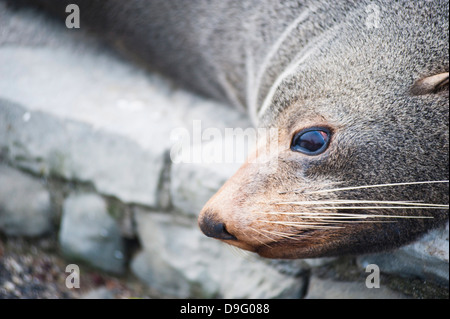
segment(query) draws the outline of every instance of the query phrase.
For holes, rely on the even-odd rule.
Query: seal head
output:
[[[364,14],[350,13],[344,24],[337,26],[324,35],[325,40],[299,57],[288,72],[281,73],[260,111],[260,125],[277,128],[278,150],[269,153],[265,147],[259,148],[205,206],[199,217],[199,225],[206,235],[269,258],[305,258],[374,252],[394,248],[412,241],[429,230],[448,221],[448,136],[449,78],[448,47],[448,10],[436,7],[448,7],[448,3],[439,2],[419,8],[388,6],[383,7],[383,27],[371,29],[364,27]],[[254,160],[261,156],[271,159],[265,163]]]

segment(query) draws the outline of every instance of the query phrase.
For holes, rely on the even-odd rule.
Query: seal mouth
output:
[[[260,256],[265,258],[276,259],[289,259],[308,258],[317,257],[314,251],[314,247],[307,244],[303,245],[297,245],[293,246],[285,243],[278,243],[268,246],[262,245],[252,250]]]
[[[220,240],[227,244],[234,246],[240,249],[255,253],[256,253],[261,256],[258,251],[258,248],[260,247],[256,247],[239,240],[237,238],[233,240]]]
[[[218,239],[225,243],[250,252],[255,253],[262,257],[267,258],[276,258],[291,259],[298,258],[299,250],[306,256],[310,256],[310,246],[306,243],[302,244],[296,243],[296,245],[292,245],[289,241],[283,241],[260,244],[255,244],[255,243],[240,239],[230,234],[233,239]]]

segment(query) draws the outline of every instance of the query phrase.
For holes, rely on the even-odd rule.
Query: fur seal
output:
[[[82,25],[89,26],[141,61],[198,93],[226,102],[247,111],[257,126],[278,128],[278,152],[268,154],[261,148],[255,156],[268,156],[277,167],[275,171],[266,169],[265,164],[248,160],[204,207],[198,219],[200,229],[208,236],[270,258],[304,258],[364,253],[391,249],[407,243],[433,228],[448,221],[449,127],[448,113],[449,109],[449,1],[346,1],[196,0],[188,1],[166,0],[78,0],[63,1],[35,0],[60,14],[69,2],[80,5]]]

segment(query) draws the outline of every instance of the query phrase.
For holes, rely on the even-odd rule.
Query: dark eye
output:
[[[303,153],[307,155],[316,155],[320,154],[326,150],[328,146],[331,134],[327,128],[309,128],[296,133],[294,136],[291,143],[291,150]]]

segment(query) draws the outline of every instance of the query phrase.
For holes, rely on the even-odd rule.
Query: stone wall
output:
[[[392,252],[366,256],[285,261],[264,259],[230,247],[204,236],[197,227],[196,216],[203,205],[237,168],[239,164],[188,164],[171,162],[170,152],[174,144],[170,137],[174,129],[181,128],[191,131],[193,120],[201,120],[202,128],[250,127],[249,119],[231,108],[194,95],[177,88],[157,74],[149,73],[107,49],[100,41],[78,30],[67,29],[38,12],[28,9],[12,9],[0,0],[0,232],[5,236],[20,236],[31,238],[56,235],[61,253],[69,261],[83,262],[112,274],[132,273],[161,296],[189,298],[372,298],[448,297],[449,269],[449,226],[433,231],[417,242]],[[367,275],[364,268],[369,264],[377,264],[381,271],[381,289],[367,289],[365,283]],[[139,242],[138,251],[131,250],[127,244],[131,239]],[[216,139],[208,143],[222,143]]]

